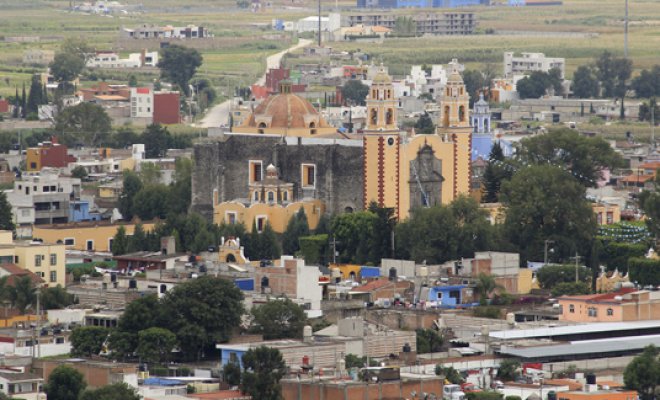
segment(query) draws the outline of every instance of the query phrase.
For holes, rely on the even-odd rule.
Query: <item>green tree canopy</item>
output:
[[[585,198],[585,188],[569,173],[557,167],[549,165],[539,165],[525,168],[517,172],[512,179],[503,184],[501,198],[507,208],[504,226],[506,236],[511,243],[517,246],[521,255],[521,262],[543,259],[545,240],[554,240],[555,255],[560,259],[566,259],[576,253],[587,254],[591,246],[590,243],[596,232],[596,221],[591,207]]]
[[[134,198],[143,186],[139,176],[133,171],[127,170],[123,172],[123,187],[118,206],[120,212],[125,220],[132,220],[135,213],[133,209]]]
[[[632,73],[632,60],[622,57],[616,57],[611,53],[605,50],[596,61],[596,75],[600,81],[603,91],[602,95],[605,97],[612,97],[623,98],[627,89],[627,82]]]
[[[85,67],[85,60],[77,55],[70,53],[57,53],[49,66],[53,78],[65,88],[69,86],[69,83],[77,78]]]
[[[365,100],[369,92],[369,87],[365,85],[359,80],[349,80],[345,82],[341,90],[342,96],[348,104],[360,105],[364,105],[366,104]]]
[[[51,373],[45,386],[45,391],[49,400],[71,400],[78,399],[78,397],[87,385],[82,374],[72,367],[64,364],[55,368]]]
[[[249,350],[242,356],[243,365],[245,370],[241,384],[241,391],[250,395],[253,399],[268,400],[282,400],[282,395],[280,381],[284,376],[286,372],[286,366],[279,350],[275,348],[270,348],[265,346],[261,346],[254,349]]]
[[[8,200],[5,192],[0,190],[0,229],[2,230],[15,231],[15,226],[12,211],[11,205]]]
[[[541,287],[545,289],[550,289],[562,283],[576,283],[575,272],[575,265],[547,265],[537,270],[537,278]],[[589,271],[586,267],[580,266],[578,268],[578,281],[584,283],[588,282],[590,275]]]
[[[84,179],[88,176],[87,171],[83,166],[79,165],[80,166],[77,166],[71,170],[71,176],[75,178],[82,179]]]
[[[656,65],[650,70],[643,69],[638,76],[631,81],[631,86],[635,91],[636,97],[641,98],[648,98],[660,96],[660,65]]]
[[[74,329],[71,335],[71,355],[78,357],[89,357],[99,354],[108,335],[108,329],[97,326],[82,326]]]
[[[606,141],[599,137],[586,137],[571,129],[562,129],[552,130],[546,134],[539,135],[521,140],[517,154],[522,164],[548,165],[559,166],[571,172],[578,181],[588,187],[595,187],[597,183],[602,178],[604,169],[611,169],[624,165],[621,156],[616,153]]]
[[[518,369],[521,367],[520,362],[512,359],[506,359],[501,361],[497,373],[497,377],[505,381],[514,381],[519,374]]]
[[[627,388],[638,392],[641,400],[652,400],[656,398],[656,390],[660,382],[660,362],[658,359],[659,351],[655,346],[651,345],[644,349],[643,353],[633,359],[626,367],[624,371],[624,383]]]
[[[444,338],[434,329],[417,329],[416,332],[417,343],[416,344],[416,350],[418,354],[428,353],[432,353],[441,351],[444,342]]]
[[[562,88],[560,74],[557,70],[552,70],[548,72],[534,71],[530,74],[517,82],[516,87],[521,99],[525,99],[529,98],[536,99],[542,97],[549,89],[553,89],[556,94],[561,94]]]
[[[170,359],[172,351],[177,343],[176,335],[167,329],[157,327],[153,327],[138,332],[138,342],[137,353],[141,360],[153,363],[166,363]]]
[[[103,108],[99,105],[87,102],[84,102],[74,106],[64,108],[57,116],[55,120],[55,129],[62,141],[71,146],[81,143],[87,146],[92,147],[98,146],[105,142],[110,135],[111,129],[111,119]]]
[[[482,203],[495,203],[499,201],[499,195],[502,181],[510,178],[512,174],[509,168],[510,166],[504,164],[505,159],[503,151],[499,142],[496,142],[493,146],[489,155],[489,160],[484,172],[483,179],[483,188]]]
[[[41,298],[40,300],[41,304],[41,308],[44,310],[59,309],[64,308],[74,303],[74,296],[66,291],[61,285],[58,285],[54,287],[42,288],[40,290]]]
[[[112,254],[116,256],[126,254],[129,246],[129,239],[126,234],[126,229],[122,224],[117,230],[113,238],[111,247]]]
[[[435,133],[435,126],[431,117],[428,112],[424,112],[418,119],[415,123],[414,127],[416,134],[431,134]]]
[[[282,236],[282,249],[285,255],[295,255],[300,249],[299,238],[310,235],[307,217],[302,206],[292,218],[290,218],[285,231]]]
[[[265,340],[287,338],[302,338],[303,332],[303,328],[307,322],[307,318],[303,308],[288,299],[282,300],[271,300],[262,305],[253,307],[251,313],[253,317],[251,331],[263,334]]]
[[[122,382],[108,385],[102,387],[94,390],[87,390],[82,392],[80,396],[80,400],[140,400],[141,397],[134,388],[131,387],[127,384]]]
[[[234,328],[239,326],[243,312],[243,296],[240,290],[231,282],[224,279],[208,276],[204,276],[199,278],[179,284],[173,289],[169,291],[161,301],[162,326],[175,333],[183,354],[192,359],[199,359],[204,350],[213,350],[216,343],[223,342],[229,339]]]
[[[172,140],[172,137],[167,128],[159,124],[151,124],[143,131],[140,137],[140,141],[145,144],[145,154],[147,158],[156,158],[165,157]]]
[[[15,280],[13,286],[9,286],[8,289],[9,299],[12,306],[18,309],[21,314],[25,314],[27,310],[33,306],[36,302],[36,290],[33,282],[30,276],[24,276]]]
[[[586,99],[587,98],[597,98],[600,92],[599,83],[595,73],[590,66],[582,65],[574,72],[572,88],[574,97]]]
[[[198,50],[177,45],[172,45],[162,49],[158,66],[161,70],[161,78],[168,81],[177,84],[186,96],[190,96],[189,82],[195,74],[198,67],[202,65],[203,58]]]

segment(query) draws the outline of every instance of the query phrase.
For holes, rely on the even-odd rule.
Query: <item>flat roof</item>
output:
[[[651,345],[660,346],[660,335],[649,335],[651,336],[628,337],[571,342],[567,344],[550,345],[518,348],[503,346],[500,351],[501,354],[505,354],[521,358],[530,358],[534,359],[545,358],[554,358],[566,356],[575,356],[577,359],[580,355],[597,354],[602,357],[609,353],[621,353],[639,350],[643,350],[646,346]]]
[[[562,326],[548,327],[529,329],[495,331],[489,333],[489,337],[494,339],[507,340],[527,339],[543,337],[552,337],[577,334],[602,332],[623,331],[641,329],[660,328],[660,320],[651,320],[649,321],[625,322],[601,323],[596,323]]]

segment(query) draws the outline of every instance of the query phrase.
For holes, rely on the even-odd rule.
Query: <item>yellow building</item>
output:
[[[41,239],[48,242],[61,243],[68,249],[73,250],[88,251],[107,252],[111,251],[112,240],[116,233],[119,226],[124,226],[127,235],[132,235],[135,228],[135,223],[122,223],[116,224],[94,221],[96,222],[82,222],[67,224],[41,225],[35,225],[33,228],[33,237]],[[141,224],[145,232],[149,232],[154,228],[155,224],[151,222]]]
[[[593,211],[596,215],[596,220],[599,225],[608,225],[618,223],[621,221],[621,211],[619,206],[615,204],[611,204],[602,202],[596,202],[592,203],[592,207]]]
[[[382,68],[375,77],[367,100],[367,126],[364,137],[364,190],[365,208],[372,200],[381,206],[394,208],[395,214],[402,219],[406,218],[412,209],[417,208],[449,203],[462,194],[470,194],[471,160],[471,129],[469,119],[469,99],[462,78],[454,65],[445,90],[440,97],[440,116],[436,133],[429,135],[424,134],[407,136],[397,131],[395,108],[397,101],[393,94],[393,88],[391,79]]]
[[[66,273],[65,266],[65,246],[62,244],[55,244],[46,242],[30,241],[14,241],[12,231],[0,231],[0,263],[13,263],[21,268],[29,270],[42,278],[48,286],[55,286],[59,284],[64,287],[66,283],[65,278]]]

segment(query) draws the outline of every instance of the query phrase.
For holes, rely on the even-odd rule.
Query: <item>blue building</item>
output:
[[[233,345],[217,344],[216,349],[220,350],[221,354],[221,367],[223,367],[229,363],[238,363],[242,370],[243,369],[242,358],[245,353],[249,350],[248,346]]]
[[[437,286],[429,288],[428,296],[427,300],[430,302],[436,303],[439,308],[473,307],[479,304],[472,302],[472,289],[465,285],[449,285],[447,286]]]
[[[90,206],[89,201],[85,200],[72,200],[69,204],[69,222],[95,221],[101,221],[101,215],[97,212],[90,212]]]

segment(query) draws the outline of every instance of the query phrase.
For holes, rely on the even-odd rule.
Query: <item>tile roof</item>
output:
[[[366,293],[374,291],[382,288],[393,283],[386,279],[379,279],[370,282],[364,285],[353,288],[350,292],[361,292]]]

